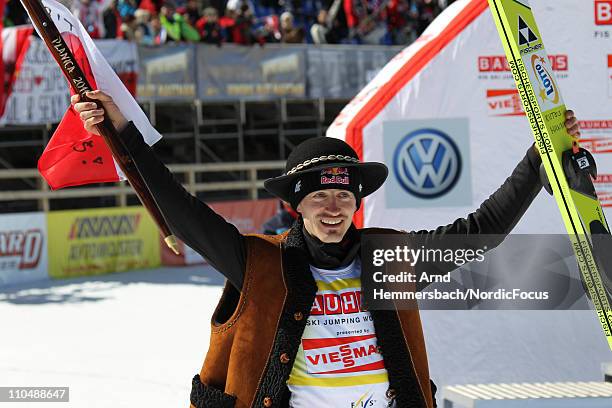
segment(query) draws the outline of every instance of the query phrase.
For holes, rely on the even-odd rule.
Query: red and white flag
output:
[[[91,134],[85,130],[77,112],[70,106],[38,162],[38,170],[53,189],[100,182],[115,182],[125,178],[120,169],[113,159],[110,151],[102,137]],[[80,21],[63,5],[53,0],[42,0],[43,4],[74,56],[77,62],[94,89],[100,89],[111,96],[125,117],[134,123],[150,146],[155,143],[162,137],[153,127],[137,103],[97,48]]]

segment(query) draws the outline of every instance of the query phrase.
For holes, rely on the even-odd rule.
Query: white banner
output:
[[[8,98],[4,114],[0,119],[0,125],[12,124],[17,125],[29,125],[34,124],[57,123],[63,116],[69,104],[69,97],[68,86],[57,64],[42,41],[36,38],[31,38],[24,59],[16,77],[11,93]]]
[[[62,118],[69,104],[70,95],[68,85],[52,55],[41,40],[33,37],[30,41],[25,56],[6,104],[4,115],[0,116],[0,125],[34,125],[50,123],[58,123]],[[138,59],[137,48],[135,44],[120,40],[97,40],[96,44],[108,62],[131,93],[135,95],[138,67]],[[9,28],[3,31],[9,33],[13,29]]]
[[[0,215],[0,287],[25,282],[40,280],[48,278],[47,267],[47,234],[46,217],[44,213],[22,213],[20,214],[8,214]]]
[[[434,227],[448,223],[475,210],[509,175],[533,141],[499,38],[485,0],[461,0],[454,3],[431,25],[420,39],[395,57],[381,72],[340,114],[328,131],[328,136],[344,139],[356,148],[364,160],[385,162],[390,170],[389,178],[382,189],[365,199],[364,226],[385,226],[409,230]],[[600,176],[596,182],[608,219],[612,218],[612,18],[606,18],[612,0],[539,0],[531,3],[566,105],[575,112],[582,125],[583,144],[594,153]],[[555,200],[544,193],[539,195],[515,229],[516,233],[566,233]],[[398,166],[401,153],[412,147],[421,149],[413,150],[412,166]],[[427,157],[433,150],[427,142],[443,147],[444,157]],[[446,171],[437,165],[451,164]],[[430,160],[431,166],[420,166]]]

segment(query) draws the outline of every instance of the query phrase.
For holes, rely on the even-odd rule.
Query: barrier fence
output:
[[[279,174],[284,168],[285,163],[281,161],[266,161],[262,162],[220,163],[168,165],[168,167],[174,174],[181,175],[185,181],[184,186],[190,193],[223,191],[240,190],[246,190],[251,200],[258,200],[258,190],[262,189],[265,178],[259,174],[263,171],[277,170]],[[0,201],[36,200],[40,211],[50,211],[50,200],[58,199],[113,196],[117,206],[127,206],[127,195],[134,194],[132,189],[123,182],[108,186],[74,188],[51,191],[36,169],[7,169],[0,171],[0,180],[23,180],[30,189],[0,191]],[[199,174],[229,172],[233,173],[242,172],[246,173],[246,180],[241,180],[203,183],[197,182]]]
[[[180,242],[180,255],[173,255],[166,246],[154,222],[145,209],[138,206],[10,214],[0,215],[0,287],[53,278],[68,278],[126,271],[142,268],[154,268],[163,265],[185,265],[205,262],[200,256],[184,244]],[[262,224],[274,214],[278,207],[278,199],[263,199],[262,200],[232,201],[209,204],[213,209],[234,225],[243,233],[261,233]]]

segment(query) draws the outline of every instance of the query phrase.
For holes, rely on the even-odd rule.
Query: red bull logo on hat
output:
[[[350,183],[349,178],[349,173],[348,168],[344,167],[332,167],[321,170],[321,179],[320,183],[323,185],[328,184],[338,184],[347,185]]]

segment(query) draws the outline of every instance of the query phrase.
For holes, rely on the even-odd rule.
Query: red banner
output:
[[[241,201],[229,201],[208,204],[212,209],[238,228],[239,231],[244,234],[261,232],[263,223],[273,216],[276,212],[278,208],[278,199],[261,199],[263,200]],[[180,255],[176,255],[168,248],[160,236],[161,254],[162,265],[169,266],[182,266],[206,262],[194,251],[179,241]]]

